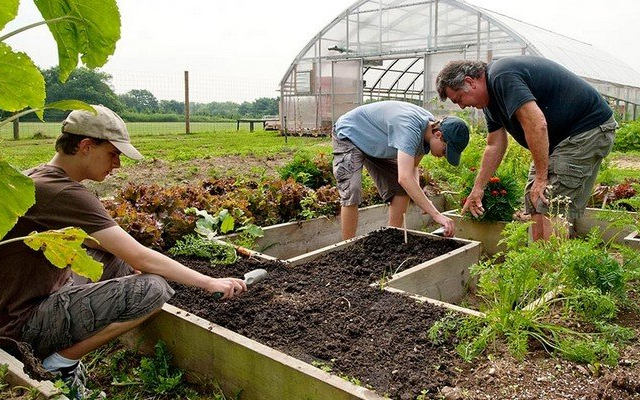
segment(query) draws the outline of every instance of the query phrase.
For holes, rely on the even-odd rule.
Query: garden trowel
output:
[[[257,283],[265,279],[267,275],[267,271],[264,269],[256,269],[244,274],[244,281],[248,288]],[[223,292],[215,292],[213,295],[214,299],[218,299],[223,296]]]

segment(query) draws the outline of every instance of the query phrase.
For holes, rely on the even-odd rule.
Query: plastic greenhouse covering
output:
[[[534,55],[549,58],[563,65],[588,81],[622,114],[634,119],[640,115],[640,74],[617,58],[588,44],[473,5],[469,2],[453,0],[364,0],[353,4],[313,37],[293,61],[280,83],[282,127],[289,132],[301,134],[328,134],[339,116],[361,104],[382,99],[398,99],[426,106],[432,110],[455,108],[451,102],[440,103],[435,90],[435,76],[448,61],[460,59],[480,59],[488,62],[511,55]]]

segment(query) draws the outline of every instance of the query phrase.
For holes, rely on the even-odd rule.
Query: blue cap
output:
[[[466,122],[460,118],[453,116],[447,116],[441,123],[440,127],[444,140],[446,143],[446,154],[447,160],[451,165],[458,166],[460,162],[461,152],[467,147],[469,140],[469,128]]]

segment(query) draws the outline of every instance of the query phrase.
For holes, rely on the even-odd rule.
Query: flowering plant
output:
[[[475,219],[469,212],[467,216],[474,219],[486,221],[512,221],[514,212],[520,208],[523,189],[519,187],[518,183],[516,178],[510,175],[498,173],[496,176],[491,177],[484,190],[484,195],[482,201],[484,213]],[[466,184],[463,190],[463,197],[460,206],[464,206],[465,202],[473,187],[477,173],[475,168],[472,167],[468,175]]]

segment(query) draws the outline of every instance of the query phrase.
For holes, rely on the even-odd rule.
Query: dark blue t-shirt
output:
[[[549,140],[549,152],[551,153],[557,144],[566,138],[595,128],[604,123],[612,116],[613,112],[602,96],[588,83],[562,66],[548,59],[530,56],[517,56],[496,60],[487,66],[487,84],[490,100],[489,105],[483,109],[487,122],[489,133],[504,127],[514,138],[521,145],[528,149],[523,129],[515,114],[516,110],[528,101],[535,101],[546,118]]]

